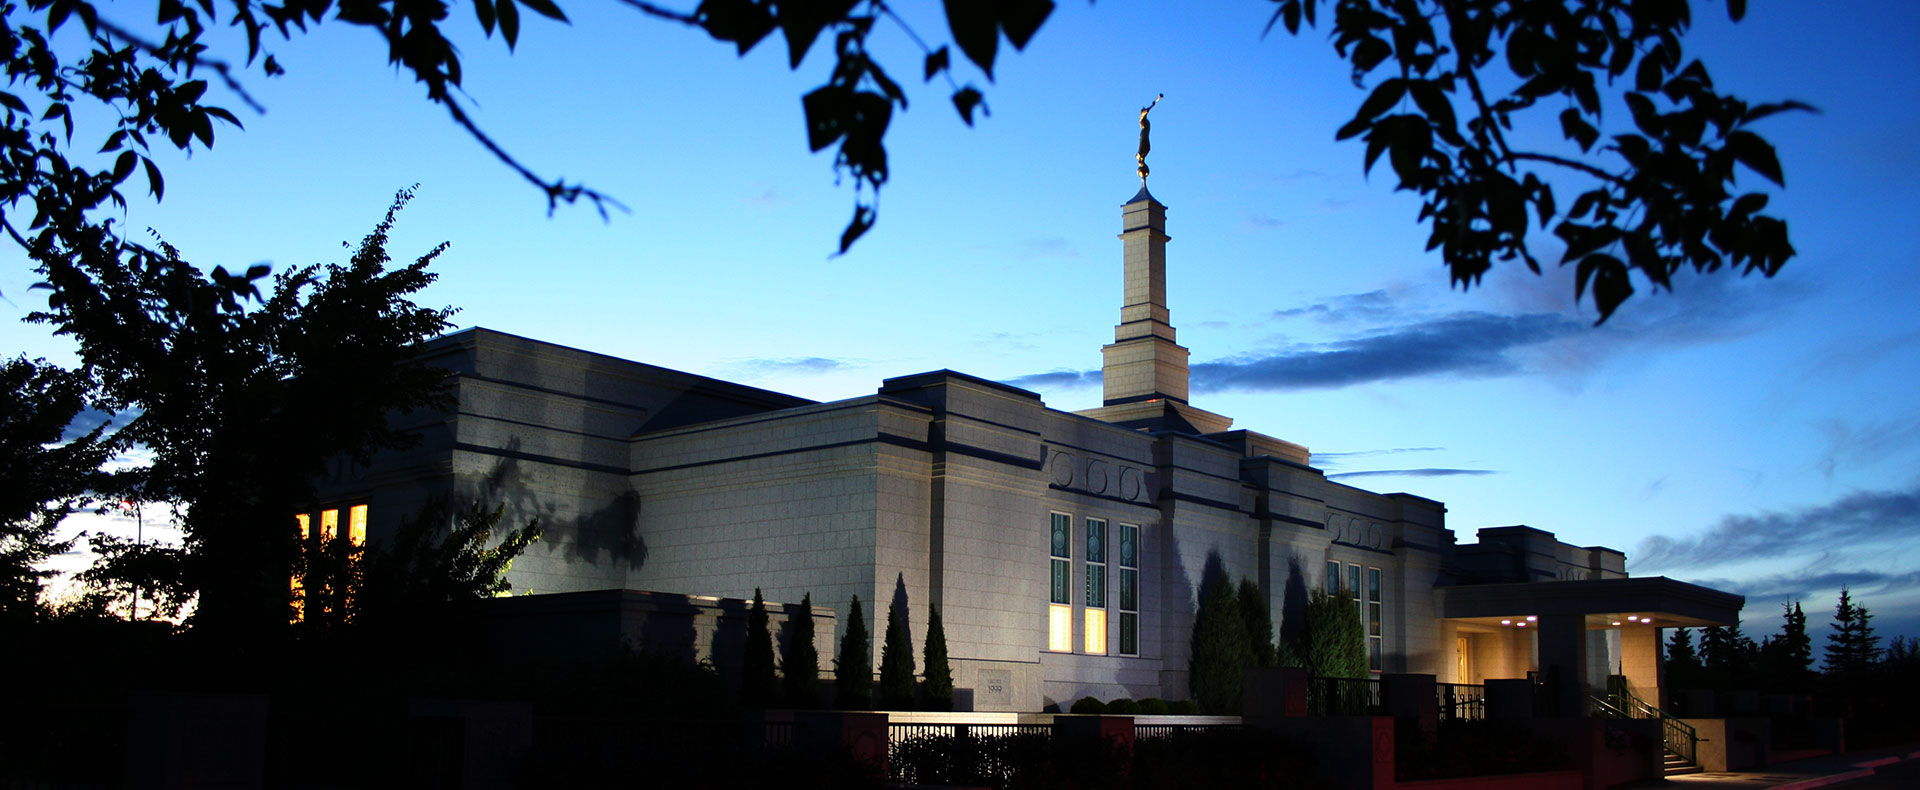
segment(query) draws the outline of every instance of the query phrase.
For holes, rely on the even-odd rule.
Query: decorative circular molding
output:
[[[1109,464],[1099,460],[1091,460],[1088,464],[1086,479],[1086,489],[1090,492],[1096,494],[1105,494],[1108,487],[1108,474]]]
[[[1143,474],[1139,469],[1128,467],[1122,467],[1120,471],[1119,488],[1119,494],[1122,499],[1133,501],[1141,498],[1144,488]]]
[[[1063,487],[1070,487],[1074,481],[1074,468],[1076,464],[1076,460],[1072,454],[1057,451],[1052,454],[1050,462],[1054,484]]]

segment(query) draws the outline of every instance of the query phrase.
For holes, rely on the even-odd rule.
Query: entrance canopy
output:
[[[1448,586],[1434,588],[1440,617],[1495,628],[1536,628],[1541,617],[1576,615],[1583,618],[1587,629],[1631,628],[1644,625],[1661,628],[1735,625],[1745,597],[1662,577],[1647,577]]]

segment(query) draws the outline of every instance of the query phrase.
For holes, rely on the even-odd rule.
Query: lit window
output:
[[[328,549],[328,545],[340,537],[340,508],[320,510],[316,530],[313,514],[296,514],[301,550],[301,562],[290,579],[290,592],[293,605],[291,619],[295,623],[305,620],[309,614],[307,603],[311,597],[317,605],[330,610],[336,597],[343,596],[340,600],[350,601],[353,590],[335,585],[351,583],[336,575],[337,571],[310,566],[317,554]],[[348,506],[346,539],[353,547],[364,547],[367,538],[368,504]],[[356,555],[348,554],[350,562],[357,559]]]
[[[305,619],[305,597],[301,574],[296,573],[290,576],[290,587],[293,610],[291,618],[292,622],[299,622]],[[303,547],[310,538],[310,527],[311,517],[307,514],[299,514],[295,516],[299,529],[300,542]]]
[[[1071,632],[1072,618],[1070,605],[1053,604],[1049,606],[1049,650],[1060,652],[1071,652],[1072,648]]]
[[[1106,630],[1107,585],[1105,552],[1106,546],[1106,523],[1103,519],[1086,519],[1085,614],[1086,630],[1084,644],[1085,653],[1102,654],[1107,653]]]
[[[1071,565],[1071,516],[1054,512],[1051,516],[1050,568],[1049,649],[1058,652],[1072,652]]]
[[[1106,654],[1106,610],[1089,608],[1086,612],[1085,652],[1091,654]]]

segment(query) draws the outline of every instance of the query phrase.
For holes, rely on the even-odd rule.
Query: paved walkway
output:
[[[1920,746],[1909,746],[1869,750],[1817,757],[1772,765],[1751,771],[1701,773],[1668,777],[1670,784],[1686,790],[1743,790],[1764,788],[1768,790],[1809,790],[1873,776],[1876,769],[1920,759]],[[1636,787],[1651,786],[1636,783]]]

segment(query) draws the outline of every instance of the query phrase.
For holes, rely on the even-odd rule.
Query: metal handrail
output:
[[[1689,763],[1696,763],[1698,737],[1696,728],[1672,716],[1623,689],[1616,688],[1606,695],[1590,695],[1594,714],[1612,718],[1655,719],[1661,721],[1664,747]]]

